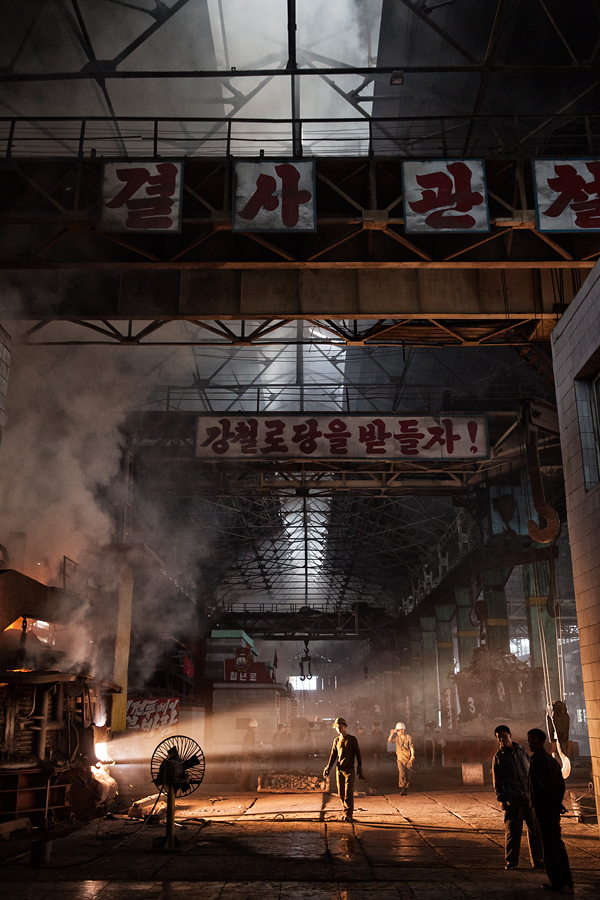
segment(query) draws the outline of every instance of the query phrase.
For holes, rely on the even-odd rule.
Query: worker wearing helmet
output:
[[[337,782],[338,790],[343,809],[342,821],[351,822],[353,817],[354,803],[355,763],[356,763],[359,779],[364,780],[361,754],[357,738],[347,733],[347,721],[339,716],[332,725],[338,731],[338,737],[334,739],[329,761],[323,772],[323,777],[327,778],[333,764],[337,761]]]
[[[402,722],[397,722],[395,728],[391,730],[388,739],[388,743],[395,743],[396,755],[399,777],[399,786],[401,795],[406,795],[410,780],[410,775],[415,754],[413,744],[410,735],[405,734],[405,724]]]

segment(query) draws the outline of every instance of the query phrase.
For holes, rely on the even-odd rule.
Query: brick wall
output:
[[[600,372],[600,263],[598,263],[552,333],[552,342],[566,494],[582,666],[596,802],[600,813],[600,482],[590,486],[589,450],[582,432],[586,422],[580,423],[576,394],[576,382],[583,384]]]

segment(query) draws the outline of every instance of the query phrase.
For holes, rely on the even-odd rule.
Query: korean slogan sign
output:
[[[105,162],[103,173],[100,226],[100,231],[129,232],[180,232],[183,163],[179,162],[141,160],[134,162]]]
[[[229,416],[202,416],[198,421],[196,452],[197,457],[213,459],[226,458],[248,459],[283,458],[355,458],[418,459],[482,459],[488,456],[487,424],[485,416],[413,416],[395,417],[335,415],[320,416],[276,415],[243,417],[233,414]]]
[[[572,159],[570,160],[534,160],[534,171],[536,194],[537,222],[539,231],[550,232],[600,231],[600,159]]]
[[[132,698],[127,701],[126,716],[127,730],[141,731],[151,736],[158,732],[162,732],[166,729],[178,723],[179,698]]]
[[[490,230],[483,160],[429,160],[423,161],[411,160],[403,162],[404,204],[405,231],[411,233],[486,232]]]
[[[235,188],[233,218],[233,231],[316,231],[314,161],[261,161],[237,161],[235,165]]]

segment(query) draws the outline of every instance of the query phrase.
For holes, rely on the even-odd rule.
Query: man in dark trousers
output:
[[[532,865],[536,868],[544,868],[543,855],[537,834],[529,797],[529,774],[530,762],[526,750],[512,739],[508,725],[498,725],[494,731],[500,746],[494,757],[492,771],[494,787],[497,799],[501,804],[504,811],[505,835],[505,869],[509,870],[516,869],[519,861],[520,847],[524,820],[527,825],[529,847]]]
[[[352,822],[354,807],[355,764],[356,762],[359,779],[364,780],[361,755],[357,737],[347,734],[347,721],[339,716],[332,725],[338,732],[338,737],[334,740],[329,760],[323,772],[323,777],[327,778],[333,764],[337,761],[337,782],[338,790],[343,809],[342,821]]]
[[[542,845],[545,869],[550,883],[542,885],[546,889],[559,892],[574,887],[567,852],[561,836],[560,815],[564,811],[563,802],[565,787],[561,769],[558,763],[544,748],[546,733],[540,729],[535,728],[528,731],[527,738],[531,754],[529,776],[529,787],[530,799]]]

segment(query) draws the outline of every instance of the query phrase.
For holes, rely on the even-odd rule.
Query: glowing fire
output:
[[[108,753],[108,747],[106,742],[102,743],[95,743],[95,754],[99,761],[103,762],[107,762],[109,758]]]

